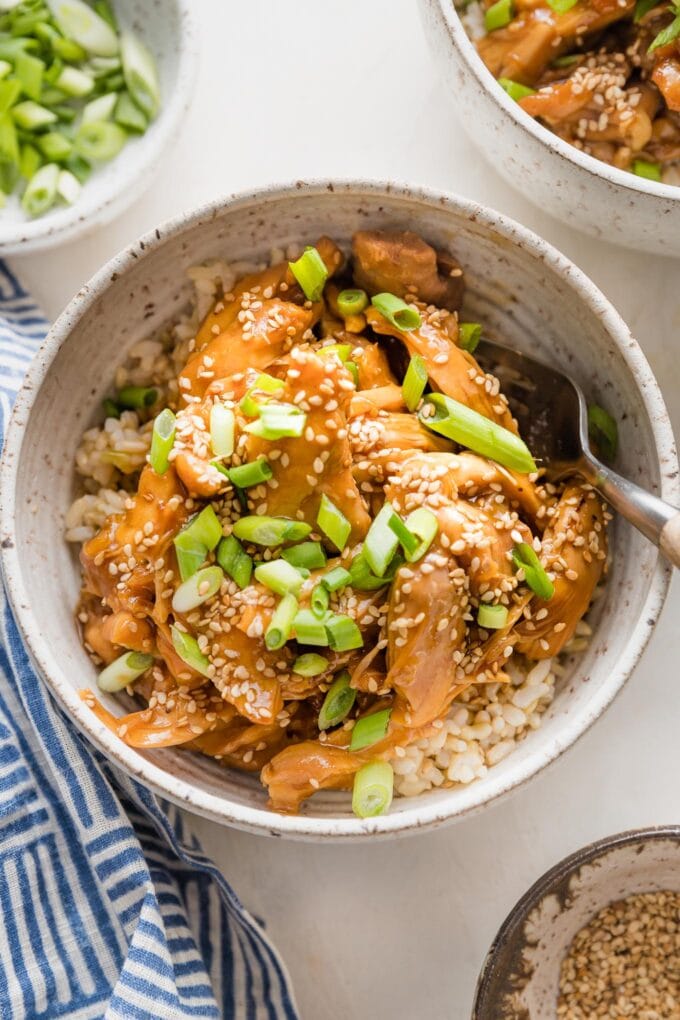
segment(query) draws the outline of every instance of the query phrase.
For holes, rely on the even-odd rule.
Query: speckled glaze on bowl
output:
[[[668,826],[628,832],[605,838],[575,852],[542,876],[517,903],[501,927],[489,951],[478,984],[471,1020],[555,1020],[561,963],[575,934],[610,902],[639,893],[669,890],[680,893],[680,826]]]
[[[156,59],[162,94],[162,105],[158,116],[143,136],[131,137],[119,155],[94,171],[73,206],[57,205],[44,216],[33,219],[27,218],[13,197],[0,213],[0,256],[44,250],[85,235],[109,222],[131,204],[150,185],[168,147],[178,132],[192,97],[198,64],[198,42],[195,21],[195,4],[190,0],[115,0],[114,8],[121,27],[132,29],[147,45]]]
[[[582,152],[561,139],[523,111],[496,82],[477,53],[454,7],[454,0],[419,0],[422,21],[446,89],[455,103],[458,116],[469,136],[488,160],[523,196],[569,225],[610,242],[663,255],[680,255],[680,187],[650,181],[611,166]]]
[[[665,406],[642,353],[611,305],[574,265],[547,244],[510,220],[467,200],[407,187],[356,182],[300,182],[224,199],[157,229],[114,258],[81,290],[55,324],[30,370],[11,419],[0,481],[0,544],[9,594],[34,661],[60,704],[95,744],[126,771],[166,797],[214,820],[261,832],[303,838],[351,838],[405,833],[464,816],[521,784],[553,760],[598,718],[631,673],[651,633],[666,594],[669,573],[652,545],[623,523],[614,529],[614,568],[598,610],[596,633],[588,650],[570,664],[565,683],[539,730],[530,734],[516,751],[472,785],[396,801],[385,817],[363,820],[352,817],[348,794],[316,794],[299,817],[269,813],[264,791],[253,777],[224,769],[211,759],[172,749],[145,754],[126,746],[101,725],[78,697],[78,688],[95,685],[95,672],[76,635],[72,613],[78,594],[79,571],[62,537],[63,515],[74,494],[73,455],[82,432],[99,414],[100,402],[127,348],[181,310],[190,292],[186,268],[209,257],[266,258],[271,248],[329,233],[344,245],[360,227],[412,228],[441,248],[455,252],[468,272],[467,318],[484,322],[491,333],[554,360],[579,378],[591,396],[621,411],[621,471],[678,504],[677,457]],[[109,696],[106,705],[120,714],[122,708]]]

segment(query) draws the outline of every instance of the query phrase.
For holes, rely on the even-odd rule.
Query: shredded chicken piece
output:
[[[464,290],[463,270],[452,257],[440,255],[419,236],[408,231],[401,233],[390,233],[370,231],[358,231],[353,238],[354,276],[357,284],[371,295],[383,292],[388,292],[404,299],[409,294],[426,303],[456,311],[461,307]]]

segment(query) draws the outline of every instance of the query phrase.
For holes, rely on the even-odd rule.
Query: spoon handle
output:
[[[680,567],[680,510],[668,504],[629,480],[624,478],[602,463],[588,452],[584,456],[582,462],[582,472],[587,481],[594,486],[613,508],[660,548],[664,556],[676,567]]]

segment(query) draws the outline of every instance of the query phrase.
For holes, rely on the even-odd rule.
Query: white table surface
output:
[[[652,643],[632,680],[605,716],[569,753],[515,796],[458,825],[394,842],[341,846],[292,843],[248,835],[196,820],[195,828],[248,907],[263,919],[290,969],[304,1020],[468,1020],[476,977],[491,938],[517,897],[545,870],[565,854],[594,839],[630,827],[680,821],[680,744],[677,719],[680,634],[672,622],[680,607],[680,588],[677,583]],[[400,179],[458,192],[502,210],[549,239],[591,276],[618,308],[642,344],[662,385],[674,424],[680,427],[680,262],[627,252],[582,236],[533,208],[485,165],[459,128],[450,102],[439,87],[423,37],[414,0],[248,0],[194,0],[203,18],[203,57],[197,93],[181,139],[147,195],[114,224],[55,253],[13,259],[13,265],[52,317],[103,261],[138,234],[175,213],[226,192],[278,180],[327,175]]]

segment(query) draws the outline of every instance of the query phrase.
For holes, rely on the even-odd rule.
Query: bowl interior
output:
[[[17,443],[8,455],[6,490],[15,486],[16,513],[6,492],[4,521],[14,547],[6,550],[6,565],[13,601],[36,662],[66,709],[110,757],[172,798],[221,821],[296,834],[387,832],[442,820],[477,807],[528,777],[567,747],[603,710],[625,679],[645,643],[663,599],[666,581],[656,549],[625,523],[617,522],[613,532],[613,565],[604,596],[597,604],[597,628],[588,649],[572,661],[543,723],[514,753],[472,785],[397,801],[387,817],[360,822],[352,817],[348,795],[315,795],[300,818],[288,818],[265,811],[266,795],[257,781],[188,752],[165,750],[146,755],[126,747],[99,724],[79,699],[76,691],[95,684],[95,672],[79,641],[72,618],[80,581],[76,558],[63,540],[64,514],[75,493],[74,453],[83,430],[99,418],[102,398],[130,346],[176,315],[191,296],[185,270],[208,258],[267,258],[271,247],[315,239],[324,232],[346,245],[355,230],[362,227],[409,228],[459,257],[467,272],[466,317],[483,322],[490,334],[559,364],[582,382],[589,396],[617,412],[620,422],[620,471],[649,489],[672,495],[676,461],[671,439],[667,441],[668,464],[660,464],[654,432],[663,428],[663,405],[642,355],[611,308],[592,285],[585,301],[581,273],[546,246],[538,252],[530,235],[465,201],[436,199],[411,192],[339,186],[284,190],[215,207],[180,230],[146,239],[105,268],[79,295],[56,324],[52,338],[38,356],[27,391],[17,406],[13,431]],[[120,714],[121,706],[109,696],[106,707]]]
[[[20,246],[23,253],[35,242],[32,247],[46,247],[93,227],[92,217],[112,215],[123,205],[133,200],[146,184],[151,167],[160,157],[160,152],[175,129],[184,106],[188,101],[193,73],[193,32],[185,0],[116,0],[115,9],[121,28],[134,31],[153,53],[158,69],[162,99],[161,111],[142,136],[131,136],[119,156],[95,169],[73,206],[57,205],[45,215],[33,220],[26,217],[17,198],[9,198],[0,218],[0,251],[6,253]]]
[[[578,852],[544,876],[514,909],[492,946],[479,985],[472,1020],[499,1020],[503,1017],[531,1020],[554,1020],[559,988],[560,965],[578,931],[609,903],[639,893],[667,890],[680,892],[680,831],[661,831],[642,834],[632,833]]]

